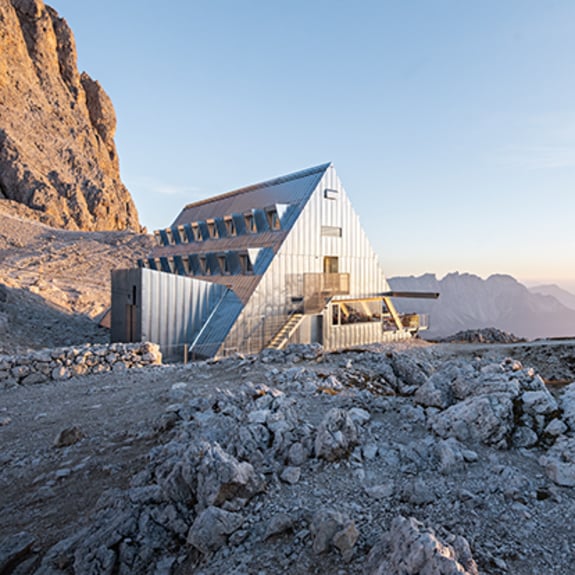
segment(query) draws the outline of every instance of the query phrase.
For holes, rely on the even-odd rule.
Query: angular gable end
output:
[[[228,348],[252,353],[264,347],[283,341],[318,342],[329,348],[358,343],[369,343],[382,340],[384,303],[381,294],[389,289],[381,264],[333,167],[330,163],[323,173],[302,209],[298,211],[284,240],[266,270],[219,352],[224,354]],[[333,327],[332,308],[336,301],[354,301],[342,307],[349,324],[338,331]],[[373,325],[351,325],[354,316],[361,319],[370,316]]]

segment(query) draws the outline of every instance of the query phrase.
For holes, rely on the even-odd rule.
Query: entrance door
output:
[[[335,274],[339,273],[339,262],[338,257],[334,256],[325,256],[323,262],[323,273],[330,274]]]
[[[315,315],[310,317],[310,323],[311,321],[310,330],[310,343],[318,343],[323,345],[323,315]]]
[[[126,331],[126,342],[136,342],[136,326],[137,310],[135,305],[130,304],[126,304],[126,317],[125,321]]]

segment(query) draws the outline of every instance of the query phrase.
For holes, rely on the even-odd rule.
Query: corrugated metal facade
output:
[[[184,347],[194,341],[211,313],[231,290],[219,284],[147,269],[138,268],[127,270],[116,270],[112,272],[112,341],[152,341],[160,345],[164,359],[169,361],[182,360],[184,356]]]
[[[334,297],[334,301],[354,298],[371,297],[390,290],[377,255],[373,250],[333,166],[329,165],[302,210],[293,227],[282,244],[219,351],[220,355],[232,351],[253,352],[265,346],[290,315],[300,304],[304,296],[304,273],[323,273],[325,256],[338,258],[338,272],[350,274],[350,294]],[[331,326],[331,311],[329,306],[322,312],[321,335],[317,335],[318,325],[317,314],[304,319],[300,327],[292,336],[290,341],[304,343],[318,340],[327,349],[335,349],[348,346],[378,342],[386,339],[410,337],[408,333],[384,334],[381,323]],[[332,235],[333,228],[339,228],[342,233],[338,236]],[[322,227],[328,227],[330,235],[322,235]]]
[[[158,232],[159,245],[142,265],[173,272],[169,274],[144,269],[141,276],[119,274],[115,282],[118,302],[114,302],[113,310],[122,317],[113,329],[113,337],[134,337],[156,341],[167,351],[187,342],[193,355],[208,356],[238,352],[257,352],[270,343],[273,337],[294,319],[293,328],[287,336],[291,342],[320,342],[327,350],[410,336],[407,331],[385,332],[383,320],[344,325],[333,324],[331,302],[378,296],[389,289],[377,255],[373,250],[333,166],[326,164],[186,206],[170,228]],[[326,274],[345,279],[346,289],[318,293],[319,309],[304,305],[309,295],[310,275]],[[139,291],[141,309],[135,318],[125,311],[132,289]],[[175,274],[194,274],[193,279]]]

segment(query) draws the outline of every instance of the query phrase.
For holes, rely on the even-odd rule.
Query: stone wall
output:
[[[0,356],[0,389],[18,385],[27,385],[68,379],[74,376],[103,373],[111,371],[120,372],[128,369],[162,363],[162,356],[158,345],[149,342],[128,344],[118,343],[103,345],[94,345],[88,344],[78,347],[50,349],[35,351],[25,355],[11,356]]]

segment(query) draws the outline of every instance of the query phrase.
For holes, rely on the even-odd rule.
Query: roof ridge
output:
[[[255,184],[250,185],[215,196],[193,202],[184,206],[184,210],[201,206],[212,202],[217,201],[255,190],[280,184],[286,182],[301,178],[324,171],[333,164],[329,162],[282,176],[277,177]]]

